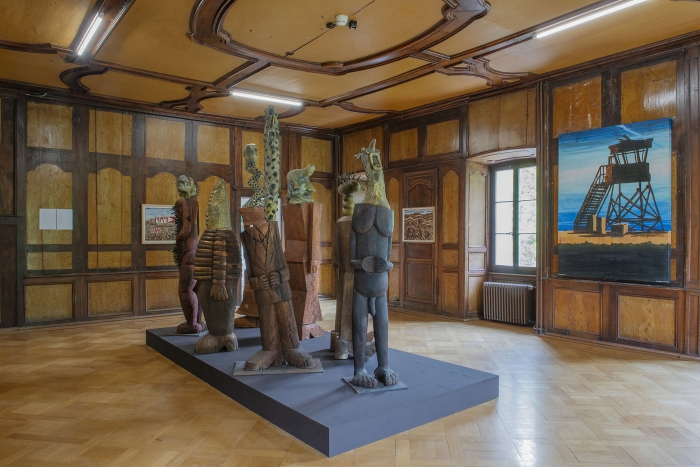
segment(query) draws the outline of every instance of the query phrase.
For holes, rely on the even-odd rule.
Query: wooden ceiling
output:
[[[0,85],[31,88],[61,94],[71,93],[111,104],[253,119],[261,116],[267,103],[229,96],[232,90],[246,90],[303,100],[304,107],[277,106],[283,122],[333,129],[480,91],[492,86],[508,86],[534,80],[539,75],[700,29],[700,2],[650,0],[612,15],[541,39],[533,39],[533,31],[615,0],[352,0],[292,2],[288,0],[93,0],[0,0]],[[93,18],[102,11],[105,19],[82,57],[75,53]],[[345,14],[359,23],[357,29],[325,27],[338,14]]]

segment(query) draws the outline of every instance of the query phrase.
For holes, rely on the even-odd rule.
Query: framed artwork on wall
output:
[[[175,217],[173,211],[173,206],[164,205],[142,204],[142,224],[141,228],[142,234],[142,244],[174,244],[176,239],[176,232]]]
[[[435,231],[434,206],[432,207],[404,208],[402,211],[402,229],[404,242],[431,243],[435,242]]]
[[[672,119],[659,119],[559,135],[558,226],[558,263],[560,276],[647,282],[669,282],[671,277],[672,201]]]

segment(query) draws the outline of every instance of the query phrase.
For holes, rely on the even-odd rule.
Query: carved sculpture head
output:
[[[186,199],[189,199],[197,195],[198,191],[197,185],[192,178],[185,175],[180,175],[176,182],[176,186],[179,196]]]
[[[314,202],[312,193],[316,191],[313,186],[310,180],[310,176],[315,170],[315,166],[311,164],[304,168],[291,170],[287,175],[287,183],[288,193],[287,198],[290,204],[295,204],[310,203]]]
[[[246,164],[250,164],[255,165],[257,164],[258,152],[256,145],[251,143],[252,144],[247,144],[244,150],[244,156]]]
[[[229,201],[229,195],[226,183],[223,179],[218,179],[210,196],[206,214],[206,222],[208,230],[232,230],[232,226],[230,218]]]
[[[338,193],[343,196],[343,208],[342,215],[343,217],[352,216],[355,203],[352,195],[361,189],[361,185],[359,179],[355,173],[345,173],[340,175],[336,179],[338,186]]]
[[[367,180],[367,191],[365,197],[362,202],[364,203],[384,206],[390,208],[387,200],[384,181],[383,170],[381,163],[380,151],[376,147],[376,139],[373,139],[368,148],[362,148],[360,152],[355,157],[361,161],[365,169]]]

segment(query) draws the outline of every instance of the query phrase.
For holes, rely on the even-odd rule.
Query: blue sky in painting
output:
[[[650,164],[651,184],[665,229],[670,231],[671,219],[671,119],[659,119],[649,121],[566,134],[559,135],[559,231],[572,230],[575,217],[580,208],[599,167],[607,164],[610,153],[608,146],[615,144],[625,135],[633,139],[641,139],[654,138],[647,160]],[[626,194],[625,188],[629,187],[629,196],[635,191],[635,184],[622,184],[622,193]],[[607,199],[601,210],[601,215],[606,215]]]
[[[145,214],[146,221],[155,217],[168,216],[174,215],[172,213],[172,208],[170,207],[159,208],[155,207],[147,207]]]

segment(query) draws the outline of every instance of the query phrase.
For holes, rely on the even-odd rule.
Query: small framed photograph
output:
[[[162,205],[142,204],[142,244],[174,244],[176,240],[176,233],[175,216],[173,212],[173,206]]]
[[[431,243],[435,242],[435,233],[434,206],[432,207],[404,208],[402,212],[402,229],[404,242],[416,242]]]

